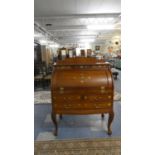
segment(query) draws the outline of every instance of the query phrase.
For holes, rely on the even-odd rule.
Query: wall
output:
[[[120,36],[116,36],[118,37],[114,37],[105,41],[103,44],[94,44],[93,42],[92,46],[92,50],[96,51],[95,50],[95,47],[98,46],[100,46],[100,53],[103,54],[109,53],[116,54],[121,51],[121,40]],[[118,44],[115,43],[118,42]]]

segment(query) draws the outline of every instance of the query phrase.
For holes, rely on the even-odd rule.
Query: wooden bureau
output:
[[[114,91],[113,80],[111,71],[110,64],[106,63],[102,60],[98,60],[95,58],[91,58],[78,57],[74,58],[66,58],[68,59],[58,61],[54,66],[51,82],[52,104],[52,111],[51,116],[55,126],[55,130],[54,134],[57,135],[58,131],[58,127],[56,119],[56,115],[58,114],[61,116],[64,114],[78,115],[83,114],[102,114],[102,118],[104,115],[104,113],[109,113],[108,124],[108,134],[111,135],[112,133],[111,128],[111,124],[113,120],[114,116],[113,107],[113,97]]]

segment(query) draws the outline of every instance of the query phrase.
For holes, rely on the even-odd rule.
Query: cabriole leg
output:
[[[114,112],[110,112],[112,113],[109,113],[108,126],[108,135],[111,135],[112,133],[111,126],[114,116]]]
[[[56,117],[56,114],[52,113],[51,112],[51,117],[55,128],[54,133],[55,136],[57,136],[58,129]]]
[[[101,114],[102,119],[104,119],[104,113]]]
[[[60,114],[60,118],[62,121],[62,114]]]

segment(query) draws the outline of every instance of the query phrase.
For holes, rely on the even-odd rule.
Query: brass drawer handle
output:
[[[108,106],[111,106],[111,103],[108,103]]]
[[[64,87],[60,87],[60,90],[63,91],[64,89]]]
[[[104,90],[106,88],[103,86],[101,86],[101,90]]]
[[[112,96],[108,96],[109,100],[111,97]]]
[[[80,80],[80,83],[84,83],[84,80]]]
[[[62,87],[59,88],[60,92],[60,93],[64,93],[64,88]]]
[[[71,107],[71,105],[64,105],[64,109],[65,107],[66,109]]]
[[[94,104],[95,108],[101,108],[96,104]]]
[[[106,87],[102,86],[99,88],[101,89],[101,93],[104,93],[105,92],[105,88]]]
[[[101,93],[105,93],[105,90],[101,90]]]
[[[88,76],[88,80],[92,79],[91,78],[91,76]]]
[[[88,97],[86,96],[84,96],[84,98],[86,101]]]

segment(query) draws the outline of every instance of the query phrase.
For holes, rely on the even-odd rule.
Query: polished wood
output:
[[[112,122],[114,117],[114,112],[112,111],[113,112],[109,113],[108,126],[108,135],[111,135],[112,134],[111,125]]]
[[[104,118],[104,114],[105,113],[101,114],[102,120]]]
[[[51,118],[54,124],[55,128],[54,135],[57,136],[58,131],[58,127],[56,117],[56,115],[53,111],[51,114]]]
[[[62,67],[67,65],[68,67],[71,66],[72,66],[72,68],[77,65],[88,65],[92,66],[93,65],[97,65],[102,64],[100,65],[105,65],[105,63],[103,59],[98,59],[91,57],[87,58],[83,57],[76,57],[72,58],[67,58],[63,60],[58,60],[56,64],[55,63],[55,67],[59,66],[60,65],[64,65]]]
[[[80,49],[81,57],[85,57],[86,55],[85,50],[81,50]]]
[[[58,61],[54,66],[52,77],[51,87],[52,97],[52,119],[54,123],[55,127],[55,135],[57,135],[57,128],[56,114],[60,114],[60,118],[64,114],[70,114],[74,115],[85,114],[101,114],[102,118],[104,118],[104,113],[109,113],[108,128],[108,132],[109,136],[112,132],[111,130],[111,126],[113,119],[114,115],[113,108],[113,97],[114,91],[113,80],[111,71],[110,64],[106,63],[102,60],[98,60],[94,58],[75,57],[77,58],[68,58],[64,60]]]

